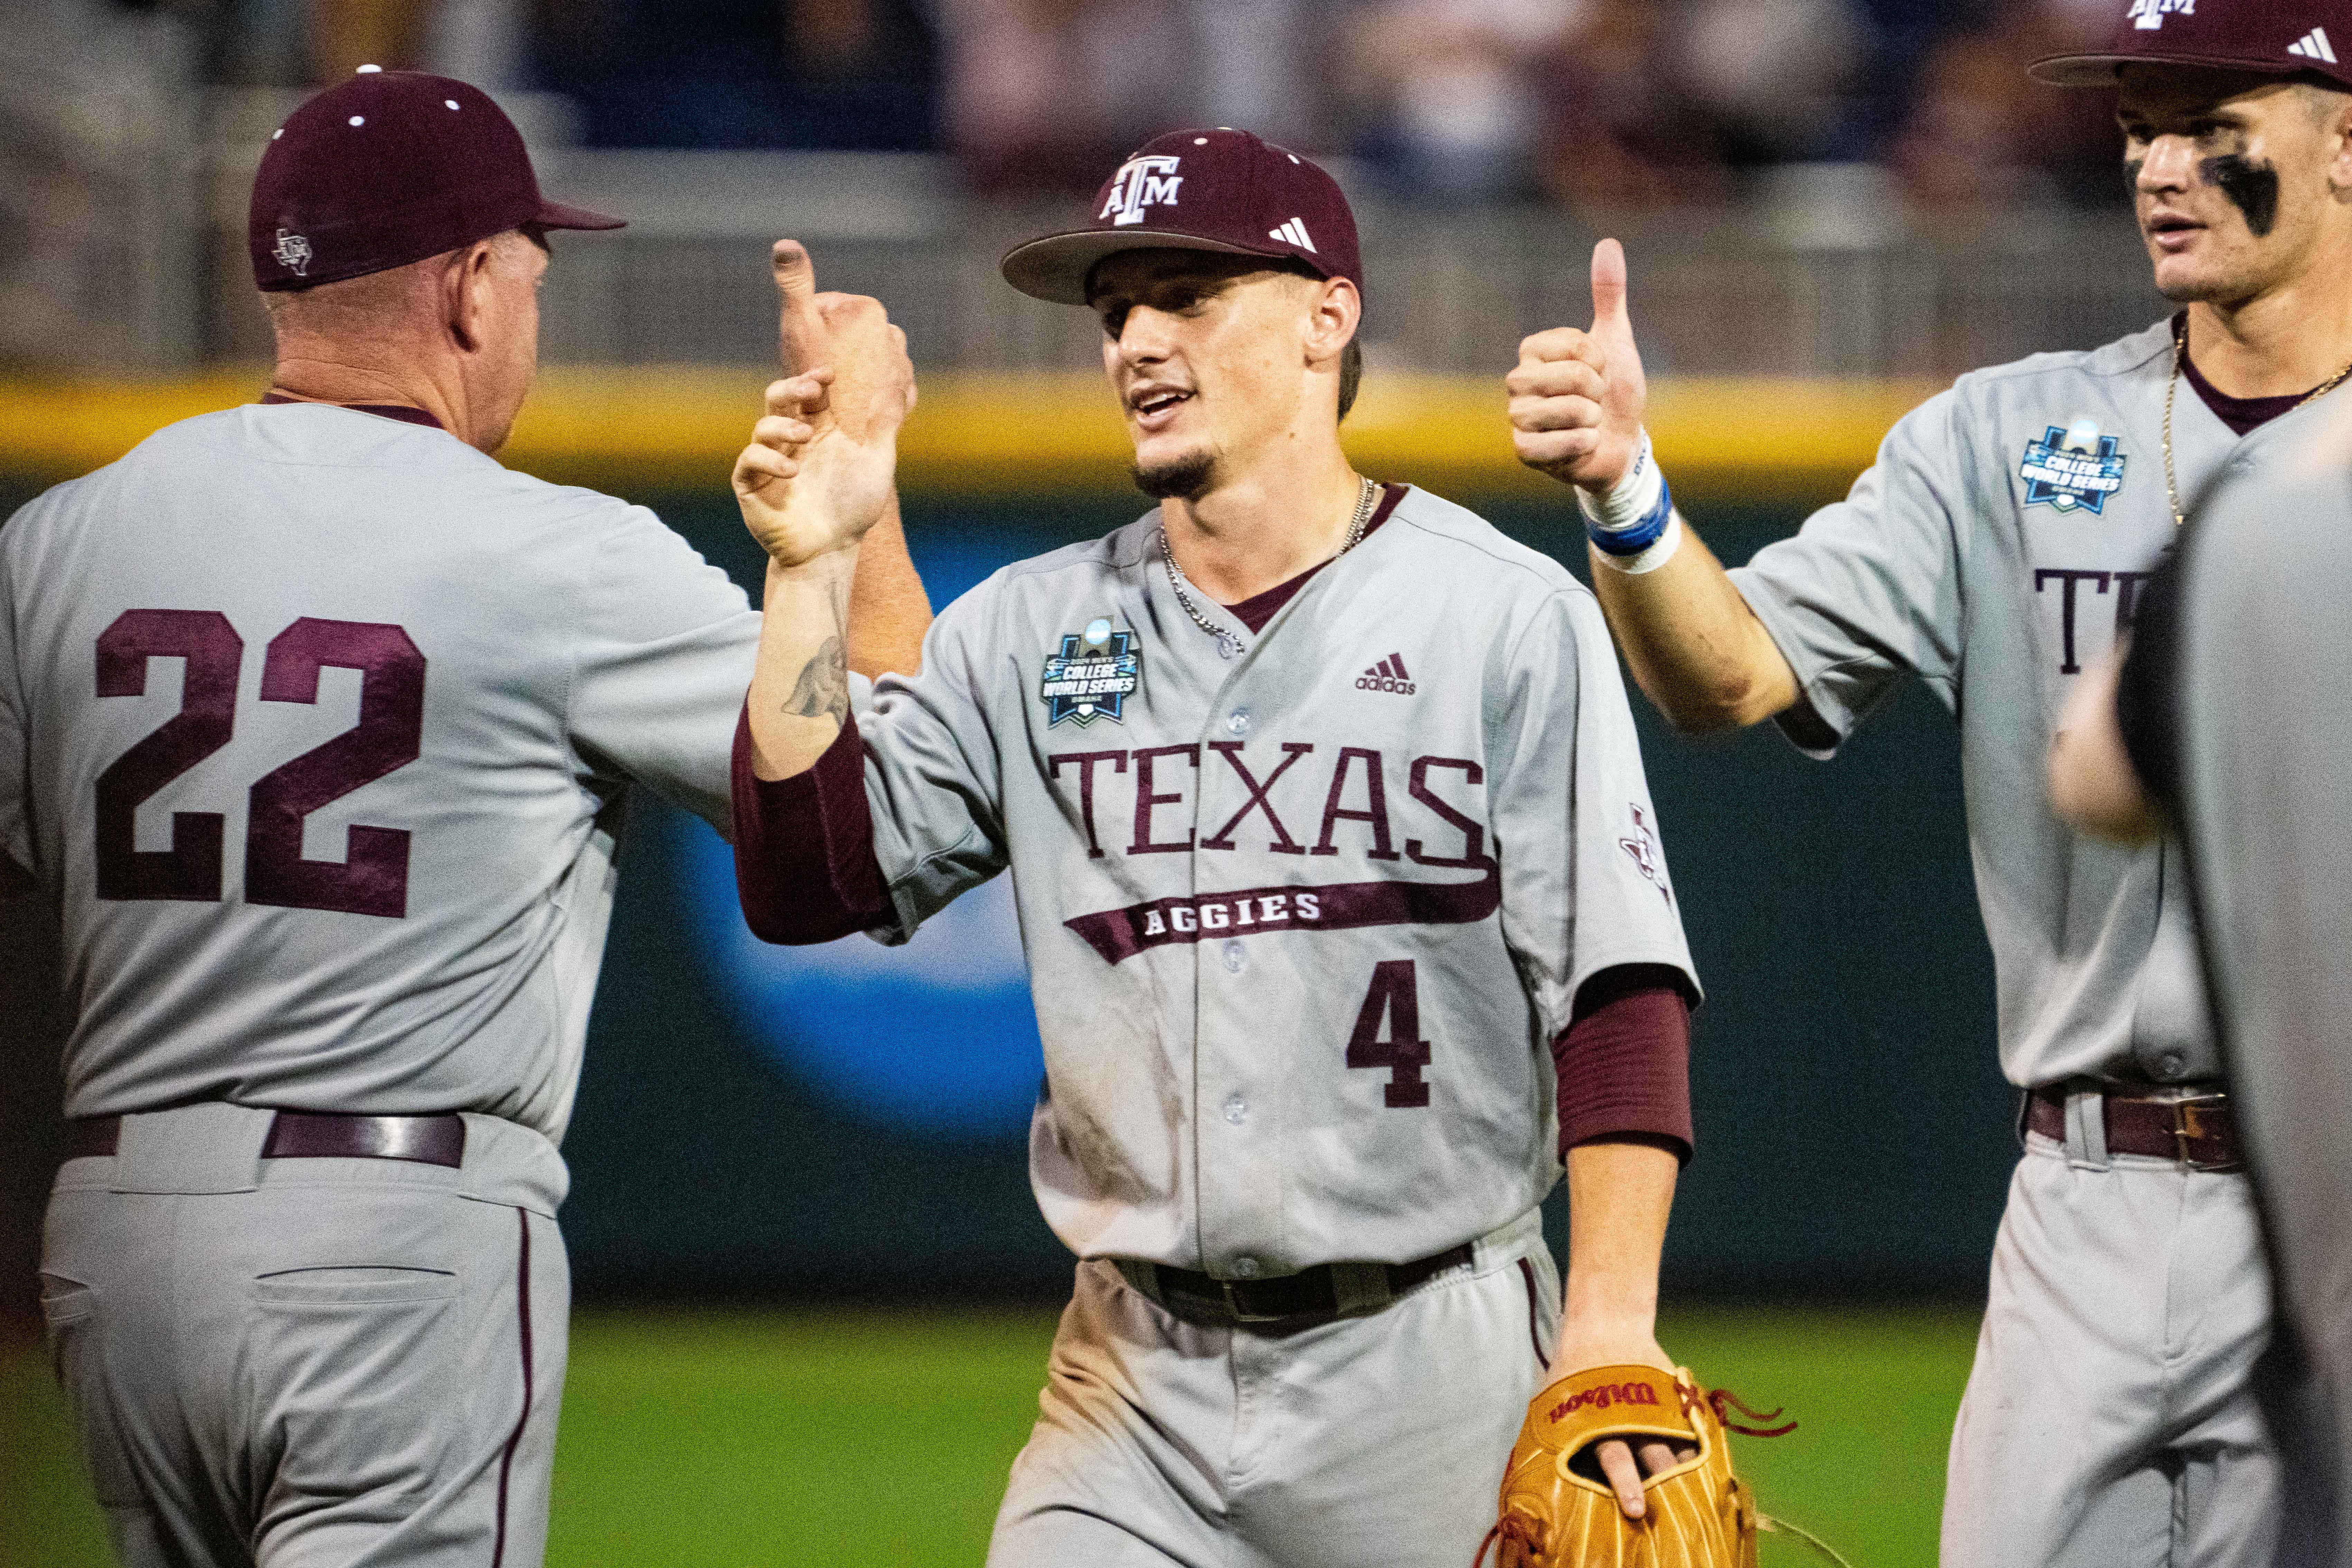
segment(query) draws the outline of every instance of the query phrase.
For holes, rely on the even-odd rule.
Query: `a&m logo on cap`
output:
[[[2161,28],[2164,16],[2170,14],[2191,16],[2195,14],[2196,0],[2134,0],[2127,16],[2138,30],[2158,30]]]
[[[1148,205],[1176,205],[1182,177],[1177,174],[1181,160],[1178,156],[1154,155],[1137,157],[1121,165],[1116,174],[1107,202],[1097,219],[1111,218],[1115,226],[1141,224]]]
[[[2099,515],[2107,499],[2121,489],[2126,465],[2118,437],[2101,435],[2095,423],[2080,419],[2066,428],[2049,425],[2042,439],[2029,443],[2019,473],[2025,485],[2024,506],[2048,505],[2063,513],[2080,508]]]
[[[280,227],[276,232],[276,240],[272,254],[279,263],[299,277],[304,276],[315,252],[307,237]]]
[[[1140,658],[1133,631],[1114,630],[1109,619],[1099,616],[1087,624],[1081,634],[1063,636],[1059,653],[1045,658],[1039,695],[1048,710],[1048,728],[1071,720],[1083,728],[1100,717],[1123,723],[1123,701],[1140,688]]]

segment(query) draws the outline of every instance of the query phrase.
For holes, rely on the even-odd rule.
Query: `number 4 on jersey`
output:
[[[1385,1105],[1391,1108],[1425,1108],[1430,1102],[1430,1088],[1421,1074],[1431,1059],[1431,1043],[1420,1037],[1416,969],[1412,959],[1379,962],[1349,1043],[1345,1060],[1349,1068],[1384,1068],[1394,1075],[1384,1087]],[[1389,1031],[1387,1038],[1381,1037],[1384,1022]]]

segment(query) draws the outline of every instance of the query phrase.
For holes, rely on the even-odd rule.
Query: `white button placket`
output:
[[[1224,920],[1203,920],[1193,950],[1198,998],[1196,1048],[1198,1108],[1202,1242],[1205,1263],[1214,1274],[1244,1279],[1258,1277],[1265,1268],[1262,1247],[1280,1231],[1280,1194],[1285,1186],[1268,1163],[1272,1155],[1249,1063],[1246,975],[1252,967],[1247,944]],[[1219,638],[1219,651],[1230,663],[1207,714],[1196,786],[1192,889],[1196,895],[1228,884],[1242,856],[1198,848],[1234,814],[1242,787],[1218,760],[1215,747],[1248,741],[1258,720],[1244,693],[1246,646],[1235,639]]]

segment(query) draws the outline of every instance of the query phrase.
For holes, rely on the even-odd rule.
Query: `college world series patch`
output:
[[[1082,633],[1063,636],[1059,653],[1046,657],[1039,693],[1047,709],[1049,728],[1069,720],[1083,727],[1099,717],[1123,722],[1123,701],[1139,689],[1140,656],[1133,631],[1114,629],[1109,619],[1098,617],[1087,625]]]
[[[2049,425],[2042,438],[2028,444],[2019,473],[2025,485],[2024,506],[2048,505],[2062,512],[2081,509],[2102,514],[2106,500],[2121,489],[2126,459],[2120,450],[2120,437],[2100,434],[2095,424],[2080,420],[2067,428]]]

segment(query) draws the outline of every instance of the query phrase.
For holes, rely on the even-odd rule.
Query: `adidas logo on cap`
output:
[[[1317,249],[1301,220],[1295,216],[1269,233],[1269,237],[1282,242],[1297,246],[1313,254]]]
[[[2315,27],[2305,37],[2287,47],[2288,54],[2333,65],[2338,62],[2324,27]]]
[[[1401,654],[1391,654],[1363,673],[1355,683],[1357,689],[1388,692],[1403,695],[1413,695],[1417,689],[1407,672]]]

